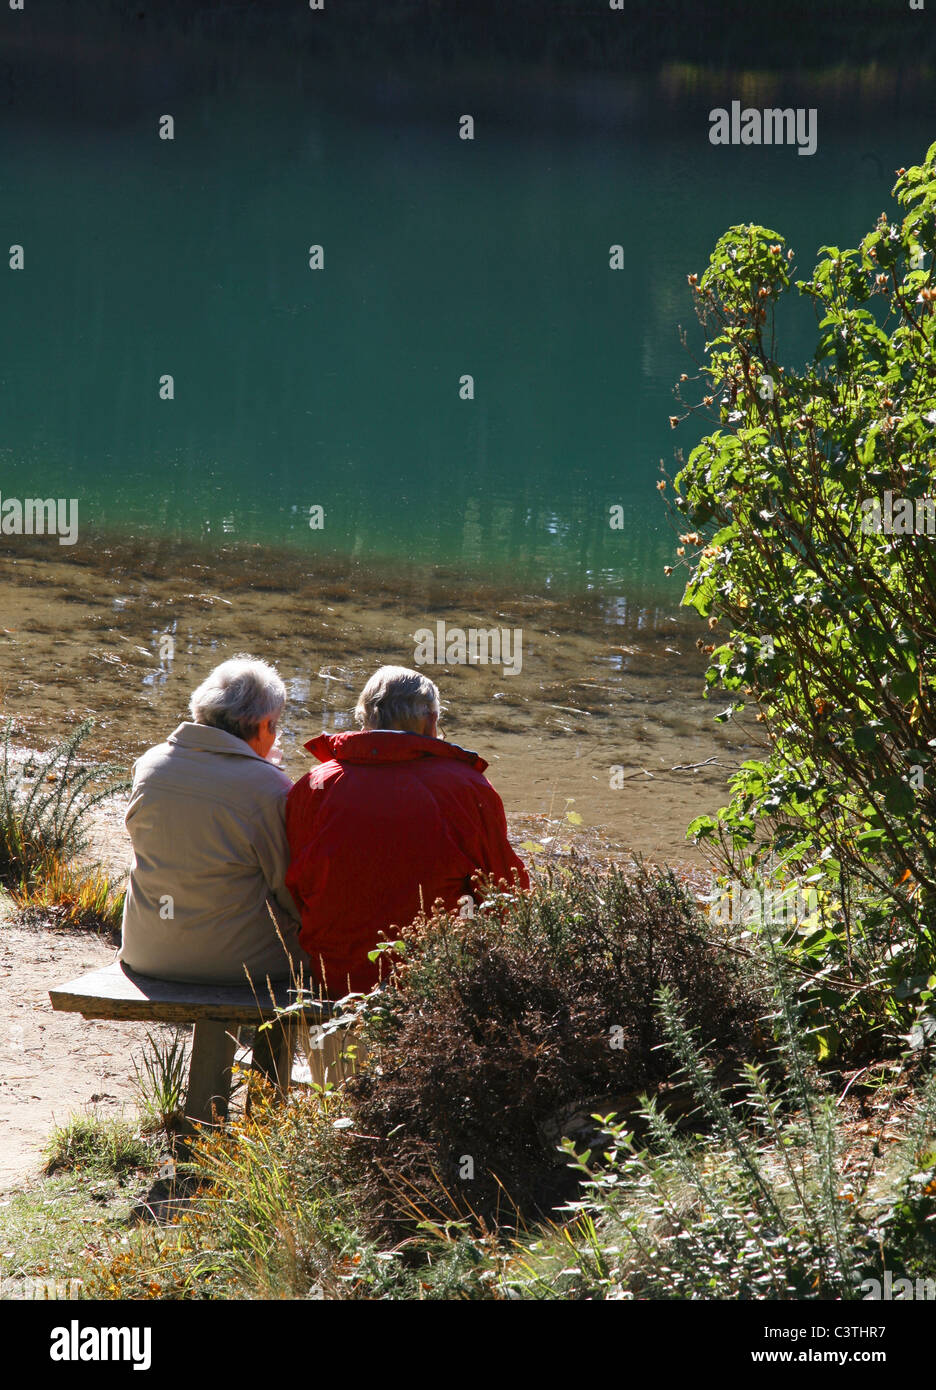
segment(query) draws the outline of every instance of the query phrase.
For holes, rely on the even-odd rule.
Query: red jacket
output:
[[[516,869],[520,887],[530,887],[525,867],[509,846],[502,800],[482,773],[488,764],[476,754],[436,738],[394,730],[320,735],[305,745],[323,764],[295,783],[287,798],[286,827],[292,859],[285,880],[302,914],[300,940],[321,983],[332,997],[370,989],[379,979],[380,967],[366,958],[391,927],[408,925],[424,906],[427,912],[439,897],[450,910],[472,889],[471,876],[479,870],[511,883]]]

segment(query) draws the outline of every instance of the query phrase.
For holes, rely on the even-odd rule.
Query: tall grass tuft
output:
[[[188,1054],[184,1033],[178,1029],[170,1041],[164,1042],[150,1032],[146,1035],[143,1053],[140,1062],[133,1058],[134,1084],[145,1130],[149,1132],[162,1131],[170,1138],[183,1128],[188,1075]]]
[[[354,1226],[356,1200],[348,1192],[351,1182],[347,1162],[348,1145],[337,1095],[323,1094],[282,1105],[272,1101],[272,1088],[260,1086],[254,1096],[250,1114],[217,1131],[203,1130],[194,1143],[184,1171],[199,1187],[179,1227],[163,1232],[151,1229],[136,1232],[130,1246],[89,1272],[89,1286],[102,1297],[332,1298],[364,1281],[379,1297],[380,1289],[364,1277],[369,1267],[375,1279],[386,1281],[391,1272],[379,1261],[371,1267],[370,1247]]]
[[[70,866],[57,854],[50,854],[35,865],[28,881],[10,889],[10,897],[20,912],[37,913],[53,918],[60,925],[103,931],[117,932],[121,924],[125,892],[125,886],[116,884],[107,873],[97,867],[86,869]]]
[[[2,759],[0,763],[0,882],[23,893],[55,860],[68,861],[86,846],[89,813],[103,801],[129,787],[127,779],[110,781],[124,770],[116,764],[82,765],[79,749],[93,726],[93,719],[84,720],[68,736],[34,762],[31,784],[24,767],[15,767],[10,758],[11,719],[7,719],[3,732]]]

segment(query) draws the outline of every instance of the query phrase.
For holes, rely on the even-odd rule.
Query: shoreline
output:
[[[446,738],[480,753],[509,815],[562,817],[570,807],[620,852],[636,851],[658,860],[695,862],[698,854],[685,842],[685,828],[695,816],[724,804],[729,773],[758,750],[758,727],[747,715],[721,726],[711,722],[716,708],[702,698],[705,658],[696,648],[706,629],[693,612],[673,613],[593,593],[565,597],[466,581],[457,574],[359,566],[354,570],[300,560],[289,566],[261,551],[219,554],[211,567],[192,552],[163,556],[135,543],[96,554],[80,543],[71,557],[55,556],[35,542],[0,568],[0,636],[6,660],[1,715],[14,717],[13,741],[42,747],[89,715],[95,719],[87,756],[125,766],[186,719],[189,695],[209,669],[228,656],[246,652],[274,662],[288,687],[281,739],[285,769],[295,781],[310,765],[303,744],[322,730],[349,729],[357,693],[379,664],[414,665],[418,630],[500,628],[522,633],[522,666],[512,674],[505,665],[437,662],[420,667],[441,688]]]

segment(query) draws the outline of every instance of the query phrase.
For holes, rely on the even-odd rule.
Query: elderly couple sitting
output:
[[[441,900],[450,909],[476,890],[475,874],[528,888],[527,871],[508,843],[503,802],[483,775],[485,760],[439,737],[439,692],[434,683],[415,671],[384,666],[367,681],[354,711],[362,732],[323,733],[305,745],[321,764],[294,784],[276,764],[277,725],[287,694],[277,672],[264,662],[238,657],[217,667],[191,696],[191,719],[137,761],[126,822],[134,851],[119,956],[128,967],[145,975],[190,982],[245,982],[245,967],[255,984],[302,975],[333,999],[377,984],[381,965],[368,959],[381,938]]]

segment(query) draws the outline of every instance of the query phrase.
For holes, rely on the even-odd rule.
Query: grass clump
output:
[[[189,1059],[184,1032],[176,1030],[173,1036],[164,1041],[148,1031],[141,1059],[133,1059],[134,1083],[144,1131],[149,1132],[163,1131],[168,1137],[178,1133],[183,1126],[185,1101],[187,1092]]]
[[[11,890],[11,899],[17,911],[31,915],[40,915],[57,925],[117,933],[121,926],[125,893],[124,887],[116,885],[109,875],[99,868],[83,869],[69,865],[57,854],[49,854],[36,864],[28,881]]]
[[[138,1228],[129,1244],[89,1276],[89,1289],[103,1297],[316,1298],[338,1296],[366,1270],[371,1248],[355,1228],[355,1205],[348,1191],[347,1140],[341,1127],[342,1112],[337,1096],[300,1097],[283,1107],[274,1105],[269,1090],[258,1084],[254,1089],[250,1114],[217,1131],[203,1130],[191,1147],[191,1161],[183,1166],[188,1182],[198,1186],[177,1226],[165,1230],[150,1226]]]
[[[54,1126],[43,1152],[45,1174],[53,1174],[60,1171],[86,1172],[116,1177],[152,1166],[155,1151],[153,1146],[128,1119],[115,1118],[104,1119],[92,1113],[74,1115],[64,1125]]]

